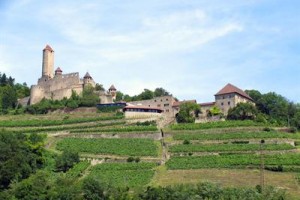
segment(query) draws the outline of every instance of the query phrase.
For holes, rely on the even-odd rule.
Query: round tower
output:
[[[62,75],[62,71],[60,67],[58,67],[55,71],[55,76],[61,76]]]
[[[111,86],[108,91],[110,95],[111,94],[112,95],[113,101],[116,97],[117,90],[114,85],[111,85]]]
[[[49,45],[45,45],[47,46],[43,49],[43,55],[42,72],[42,77],[44,77],[53,78],[54,64],[54,51]]]
[[[83,78],[85,78],[83,80],[84,86],[91,85],[93,87],[95,87],[95,83],[93,79],[88,72],[87,72]]]

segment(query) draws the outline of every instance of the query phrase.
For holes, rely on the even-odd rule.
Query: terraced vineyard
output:
[[[114,139],[106,139],[100,138],[102,139],[79,138],[65,138],[57,143],[57,149],[62,151],[69,150],[82,153],[101,154],[110,154],[126,156],[158,156],[158,149],[156,145],[153,140],[149,139],[130,138]]]
[[[164,128],[164,139],[157,127],[152,124],[145,126],[139,126],[136,121],[127,120],[114,114],[96,114],[91,115],[60,117],[50,116],[39,119],[37,115],[29,119],[19,117],[19,120],[0,120],[0,127],[12,132],[48,134],[47,148],[55,152],[66,150],[79,152],[82,160],[91,159],[91,161],[81,161],[66,173],[67,176],[80,179],[83,175],[96,177],[109,184],[118,186],[143,187],[150,185],[167,185],[177,183],[193,183],[193,177],[199,181],[218,181],[222,184],[233,185],[239,183],[238,186],[256,186],[260,182],[259,174],[250,182],[246,179],[241,179],[230,175],[238,172],[240,176],[246,177],[250,174],[257,174],[262,158],[266,171],[268,169],[267,184],[279,185],[276,181],[280,180],[281,187],[286,188],[295,195],[300,195],[297,189],[300,169],[300,155],[299,148],[300,134],[277,131],[275,127],[265,129],[265,125],[249,121],[231,121],[202,124],[186,124],[174,125]],[[220,170],[227,170],[224,180],[213,178],[220,176]],[[295,180],[285,180],[285,178],[274,178],[273,171],[278,171],[275,177],[293,177]],[[264,139],[264,145],[259,143]],[[134,161],[130,164],[127,160]]]
[[[100,164],[93,167],[89,176],[91,176],[96,177],[105,182],[111,185],[116,186],[125,187],[127,186],[132,188],[137,187],[141,187],[149,183],[151,180],[155,172],[154,169],[156,167],[156,163],[103,163],[105,164]]]

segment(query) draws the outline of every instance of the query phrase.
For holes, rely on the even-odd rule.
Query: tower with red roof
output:
[[[43,49],[43,53],[42,70],[42,77],[48,79],[53,78],[54,66],[54,51],[49,45],[45,45],[47,46]]]

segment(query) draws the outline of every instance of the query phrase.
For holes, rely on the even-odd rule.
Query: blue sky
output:
[[[17,82],[25,82],[29,85],[36,84],[37,80],[41,75],[42,55],[42,50],[48,43],[55,51],[55,68],[60,66],[64,73],[79,72],[82,77],[87,70],[91,74],[95,81],[101,83],[106,89],[113,83],[118,90],[131,95],[140,93],[144,88],[151,89],[158,87],[163,87],[181,100],[188,99],[195,99],[199,102],[213,101],[215,93],[229,82],[243,89],[257,89],[263,93],[274,91],[295,102],[300,102],[300,89],[299,85],[300,73],[300,0],[249,0],[245,1],[237,0],[106,0],[53,0],[49,1],[41,0],[0,0],[0,71],[15,77]]]

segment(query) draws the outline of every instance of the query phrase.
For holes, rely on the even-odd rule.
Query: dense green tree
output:
[[[50,181],[51,177],[49,173],[42,171],[40,171],[40,172],[21,182],[14,187],[13,186],[14,195],[16,199],[29,200],[44,200],[48,199],[50,190],[52,185]]]
[[[42,139],[36,137],[38,136],[29,136],[29,138],[25,135],[20,133],[18,134],[8,132],[4,132],[3,129],[0,133],[0,190],[8,188],[8,187],[12,181],[18,181],[29,177],[30,174],[35,172],[39,168],[43,165],[42,151],[43,149],[43,143]]]
[[[56,158],[56,162],[55,167],[56,167],[56,171],[60,171],[65,172],[69,170],[71,168],[77,163],[80,161],[78,152],[66,151],[64,151],[61,155]]]
[[[15,89],[10,85],[6,85],[1,87],[0,86],[0,90],[1,104],[2,110],[6,110],[15,107],[17,103],[17,97]]]
[[[21,99],[22,98],[30,96],[30,90],[26,83],[21,84],[17,83],[14,87],[15,87],[17,98]]]
[[[100,180],[93,177],[89,177],[85,179],[84,178],[82,189],[83,191],[83,195],[86,200],[104,200],[109,199],[109,195],[107,193],[107,188],[105,184],[101,182],[100,181]]]
[[[95,91],[105,91],[105,90],[102,84],[96,83],[95,87]]]
[[[87,86],[83,89],[83,90],[79,105],[81,106],[85,106],[90,107],[94,106],[98,103],[100,102],[99,96],[93,91],[95,91],[94,87],[93,87],[89,85]]]
[[[195,122],[195,118],[196,114],[200,111],[200,106],[196,103],[189,102],[185,102],[180,105],[180,109],[178,114],[177,115],[176,119],[178,123],[193,123]]]
[[[231,107],[228,111],[227,119],[234,120],[251,120],[255,119],[255,118],[258,113],[257,109],[256,108],[253,104],[249,103],[238,103],[236,107],[232,108]]]
[[[140,94],[139,94],[137,98],[139,99],[137,100],[145,100],[152,99],[154,96],[154,92],[148,89],[144,89],[144,91]]]
[[[214,107],[210,108],[208,113],[206,114],[209,116],[216,116],[221,114],[222,112],[218,106],[212,106]]]
[[[118,91],[116,93],[116,102],[118,102],[124,100],[124,94],[122,92]]]
[[[259,91],[255,90],[246,90],[245,92],[253,99],[256,104],[262,97],[262,95]]]
[[[151,99],[155,97],[165,96],[167,95],[171,95],[168,91],[163,88],[157,88],[153,91],[152,91],[148,89],[144,89],[144,91],[137,95],[131,96],[130,96],[127,94],[123,94],[122,92],[118,91],[117,90],[116,100],[117,102],[122,100],[127,102],[134,101],[147,100]]]
[[[154,91],[154,96],[157,97],[171,95],[168,91],[163,88],[156,88]]]

